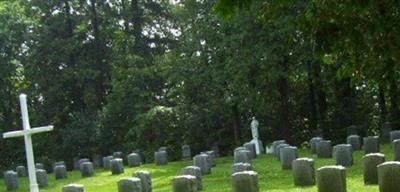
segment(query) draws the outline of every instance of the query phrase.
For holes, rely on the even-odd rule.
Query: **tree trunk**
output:
[[[280,107],[279,107],[281,123],[281,131],[278,132],[281,136],[281,138],[283,138],[290,143],[291,141],[292,143],[292,138],[290,124],[290,119],[289,114],[290,116],[289,104],[288,83],[287,75],[288,73],[288,65],[287,61],[285,61],[279,64],[282,70],[283,74],[281,74],[279,78],[277,83],[278,85],[278,90],[280,98],[279,97],[280,103]]]
[[[385,90],[384,88],[385,86],[381,84],[383,83],[379,83],[379,85],[377,86],[379,86],[378,90],[379,94],[379,102],[378,100],[379,104],[381,117],[381,124],[385,122],[387,120],[386,118],[387,110],[386,105]]]
[[[241,145],[240,144],[240,136],[239,138],[241,126],[240,115],[239,113],[237,104],[235,104],[232,108],[232,109],[234,116],[233,130],[234,134],[234,141],[235,146]]]
[[[309,94],[308,92],[309,97],[309,101],[310,125],[312,130],[318,129],[317,128],[317,112],[316,99],[315,94],[316,96],[315,89],[312,70],[313,66],[314,65],[310,62],[308,62],[307,67],[308,82],[308,86]]]

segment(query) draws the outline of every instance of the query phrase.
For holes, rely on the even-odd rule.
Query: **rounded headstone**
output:
[[[378,177],[377,166],[385,162],[385,155],[380,153],[369,153],[363,157],[363,173],[364,183],[367,184],[378,184]]]
[[[347,191],[346,182],[346,171],[345,167],[341,166],[326,166],[318,169],[316,173],[317,181],[318,192],[345,192]]]
[[[106,169],[110,169],[111,167],[111,160],[115,157],[111,156],[105,156],[107,157],[103,157],[103,168]]]
[[[135,167],[140,166],[141,162],[141,158],[139,154],[135,153],[132,153],[127,156],[128,166],[131,167]]]
[[[376,136],[371,136],[367,137],[364,137],[363,140],[364,154],[375,153],[379,153],[380,149],[379,148],[379,138]]]
[[[64,179],[67,178],[67,170],[65,166],[66,165],[57,165],[53,168],[53,172],[56,180],[60,179]]]
[[[293,176],[294,180],[294,184],[298,186],[305,186],[314,185],[315,183],[315,175],[314,170],[315,172],[314,165],[314,160],[309,158],[298,158],[292,162]]]
[[[245,147],[249,152],[250,150],[250,155],[251,159],[255,159],[257,154],[256,151],[256,145],[253,143],[246,143],[242,146]]]
[[[48,186],[48,183],[47,174],[46,170],[42,169],[38,169],[37,168],[36,173],[37,182],[40,188],[43,188]]]
[[[211,165],[209,163],[211,162],[207,159],[211,158],[208,155],[204,154],[199,154],[201,155],[196,155],[193,159],[193,165],[198,167],[200,168],[203,175],[210,174],[211,172]]]
[[[113,175],[117,174],[121,174],[125,172],[124,171],[123,160],[119,158],[113,158],[115,159],[111,160],[111,168],[110,168]]]
[[[280,154],[281,150],[279,149],[286,147],[290,147],[290,145],[285,143],[283,144],[279,144],[276,148],[277,152],[276,153],[277,156],[276,156],[279,161],[280,159]]]
[[[190,160],[192,158],[191,155],[191,149],[189,145],[184,145],[181,147],[182,153],[182,160]]]
[[[347,140],[347,144],[350,144],[351,145],[353,150],[355,151],[357,150],[361,150],[361,137],[357,135],[351,135],[349,136],[348,136],[346,140]]]
[[[118,192],[142,192],[142,187],[141,180],[139,178],[135,177],[130,177],[132,178],[125,178],[118,181]],[[118,157],[117,159],[119,159]]]
[[[340,144],[335,146],[335,153],[336,165],[349,166],[353,165],[353,155],[352,146],[349,144]]]
[[[316,154],[317,143],[323,140],[321,137],[314,137],[310,139],[310,146],[311,152],[312,154]]]
[[[235,151],[234,156],[234,163],[247,163],[251,164],[252,162],[251,163],[250,152],[247,150],[237,150],[239,151]]]
[[[27,171],[25,167],[23,166],[17,166],[16,169],[16,171],[18,175],[18,177],[26,177],[27,175]]]
[[[142,192],[152,192],[152,183],[151,174],[147,171],[139,171],[135,172],[134,178],[135,177],[136,177],[140,179],[141,183]]]
[[[379,191],[382,192],[396,192],[400,190],[400,162],[389,161],[381,164],[377,166],[378,172],[378,177]]]
[[[256,172],[252,171],[242,171],[244,172],[239,172],[232,174],[232,191],[235,192],[259,192],[258,175]]]
[[[201,169],[199,167],[195,166],[189,166],[185,167],[182,171],[182,175],[191,175],[196,177],[196,181],[197,187],[198,190],[202,190],[203,186],[202,188],[202,176]]]
[[[36,169],[44,169],[44,164],[40,163],[36,163],[35,166]]]
[[[173,185],[173,192],[194,192],[198,191],[197,186],[197,181],[195,176],[189,175],[180,175],[182,176],[178,176],[174,177],[172,181]]]
[[[292,161],[294,161],[297,157],[298,151],[297,147],[282,147],[284,148],[280,148],[280,157],[282,168],[283,170],[287,170],[292,169]]]
[[[15,190],[19,188],[18,173],[14,171],[10,170],[8,170],[3,173],[5,185],[6,185],[7,190]]]
[[[64,186],[63,185],[62,192],[84,192],[84,186],[80,184],[69,184]]]
[[[93,176],[94,172],[94,168],[93,163],[89,162],[84,162],[80,164],[80,169],[82,178],[83,177],[88,177]]]
[[[90,162],[91,161],[87,158],[83,158],[78,160],[79,169],[81,169],[81,164],[86,162]]]
[[[317,143],[317,157],[320,158],[332,158],[332,145],[330,140],[323,140]]]
[[[390,142],[390,133],[392,130],[392,124],[390,122],[386,122],[384,123],[383,123],[380,134],[380,139],[384,142],[386,143]]]
[[[251,164],[247,163],[235,163],[232,167],[232,169],[231,174],[238,173],[236,172],[251,171],[252,169],[252,168]]]
[[[400,130],[394,130],[396,131],[391,131],[390,134],[390,139],[392,143],[394,140],[400,139]]]
[[[168,159],[167,152],[165,151],[156,151],[154,154],[155,164],[158,165],[164,165],[168,164]]]

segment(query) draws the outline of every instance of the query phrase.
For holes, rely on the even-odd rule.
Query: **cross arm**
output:
[[[52,131],[54,127],[51,125],[50,126],[46,126],[34,128],[30,129],[29,132],[30,134],[34,134],[42,132],[45,132]]]
[[[24,131],[10,131],[12,132],[7,132],[3,134],[3,138],[10,138],[17,137],[21,137],[25,135]]]
[[[7,138],[20,137],[26,135],[30,135],[42,132],[45,132],[52,131],[54,127],[51,125],[49,126],[45,126],[31,129],[19,131],[14,131],[8,132],[3,134],[3,138]]]

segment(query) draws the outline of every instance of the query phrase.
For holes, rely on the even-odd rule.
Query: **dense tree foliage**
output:
[[[90,157],[94,154],[107,155],[115,151],[130,152],[139,148],[149,161],[154,151],[163,146],[168,146],[171,159],[180,159],[180,146],[189,143],[195,153],[218,145],[222,153],[230,153],[231,148],[251,139],[249,127],[251,117],[255,115],[261,124],[260,131],[261,139],[266,143],[282,138],[294,144],[301,144],[315,134],[322,134],[338,143],[345,141],[347,126],[358,125],[361,135],[376,134],[383,122],[392,121],[398,128],[399,102],[397,86],[400,38],[398,34],[400,7],[396,1],[374,2],[310,1],[261,1],[196,0],[174,1],[136,0],[103,1],[99,0],[28,1],[0,1],[0,97],[0,130],[4,132],[21,127],[17,97],[18,93],[24,92],[28,94],[32,127],[51,123],[56,126],[53,132],[35,136],[35,150],[38,161],[49,163],[56,160],[71,161],[73,157]],[[24,153],[20,139],[10,140],[1,139],[0,144],[2,157],[0,164],[3,169],[23,161]]]

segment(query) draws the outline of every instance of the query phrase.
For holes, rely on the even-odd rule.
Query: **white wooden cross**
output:
[[[31,129],[29,121],[28,111],[27,107],[27,103],[26,99],[27,97],[24,93],[19,96],[22,118],[23,126],[23,130],[21,131],[14,131],[8,132],[3,134],[3,138],[24,137],[26,154],[28,169],[29,178],[30,186],[30,192],[39,192],[39,188],[37,183],[35,166],[34,159],[31,135],[42,132],[45,132],[53,130],[53,126],[47,126],[35,128]]]

